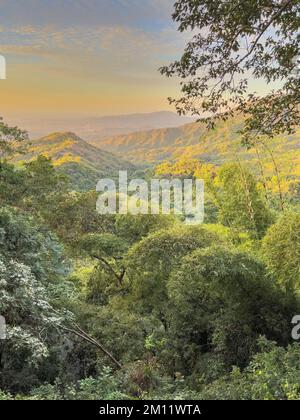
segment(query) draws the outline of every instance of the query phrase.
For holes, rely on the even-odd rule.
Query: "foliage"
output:
[[[95,233],[114,232],[115,215],[105,216],[101,215],[96,212],[96,201],[97,197],[95,191],[90,191],[81,193],[76,191],[63,194],[54,195],[43,212],[43,216],[47,223],[63,242],[75,252],[78,248],[82,236],[91,233]]]
[[[299,399],[299,345],[291,343],[291,320],[299,311],[299,217],[297,193],[288,205],[290,209],[279,216],[276,207],[277,195],[291,186],[282,182],[279,193],[278,177],[265,179],[262,172],[258,178],[249,166],[236,160],[235,164],[217,165],[183,157],[177,162],[163,164],[157,171],[170,178],[177,176],[205,179],[208,200],[208,224],[201,226],[188,226],[174,216],[150,215],[99,215],[96,210],[96,191],[70,191],[65,177],[56,166],[57,162],[68,164],[63,158],[54,162],[45,156],[17,166],[2,160],[0,166],[0,313],[7,321],[7,340],[0,340],[0,400],[24,400],[180,399]],[[80,141],[69,134],[60,146],[56,135],[45,140],[54,153],[62,153],[61,147],[85,147]],[[154,173],[148,169],[142,175],[149,178]]]
[[[14,260],[29,266],[36,277],[43,282],[56,279],[59,275],[67,274],[68,266],[64,260],[62,245],[58,242],[55,236],[45,226],[37,224],[31,216],[24,215],[17,211],[12,209],[4,207],[0,209],[0,252],[6,261]]]
[[[289,325],[294,312],[298,310],[294,299],[286,300],[284,294],[279,293],[270,280],[266,279],[263,264],[245,253],[224,247],[214,246],[203,249],[196,250],[184,258],[180,267],[173,271],[168,282],[168,291],[173,308],[171,322],[172,334],[175,338],[174,347],[179,370],[194,371],[195,365],[204,366],[201,354],[209,352],[211,358],[216,353],[223,366],[230,366],[235,365],[244,366],[256,349],[256,340],[260,334],[265,334],[268,338],[287,343],[289,339]]]
[[[300,124],[299,103],[299,87],[300,79],[298,74],[297,61],[300,46],[299,31],[299,2],[295,0],[261,2],[257,0],[248,0],[241,2],[237,0],[226,1],[210,0],[179,0],[175,2],[173,20],[179,24],[179,31],[193,31],[193,38],[186,46],[182,57],[167,67],[162,68],[161,72],[169,77],[178,75],[182,80],[181,90],[182,98],[172,101],[180,113],[191,113],[195,115],[209,115],[206,120],[212,128],[215,119],[225,120],[236,112],[248,115],[243,131],[245,143],[252,145],[258,135],[272,136],[281,133],[291,133]],[[281,86],[276,90],[272,90],[263,98],[249,90],[249,76],[260,79],[269,84],[280,80]]]
[[[4,123],[2,118],[0,118],[0,161],[10,158],[14,155],[20,153],[24,152],[24,141],[28,140],[28,136],[27,132],[16,127],[10,127]]]
[[[264,202],[258,189],[256,181],[252,175],[246,169],[237,164],[232,164],[228,165],[224,165],[220,170],[214,184],[216,193],[215,198],[220,210],[219,216],[222,223],[234,229],[243,230],[248,231],[253,238],[260,239],[263,237],[268,227],[272,221],[272,215]]]
[[[299,290],[300,282],[300,274],[299,270],[300,260],[300,213],[286,212],[278,220],[268,231],[263,241],[263,252],[269,269],[272,274],[277,280],[279,284],[290,290]]]
[[[134,216],[129,214],[122,216],[117,216],[112,231],[115,233],[91,234],[83,235],[79,244],[80,250],[96,261],[97,265],[88,282],[88,293],[89,299],[103,303],[109,298],[116,294],[123,293],[128,289],[129,281],[127,276],[128,266],[127,256],[130,246],[138,242],[153,231],[170,226],[175,223],[173,217],[160,215],[140,215]]]
[[[27,201],[31,198],[33,208],[37,207],[42,208],[49,199],[49,196],[55,192],[63,192],[67,187],[67,182],[68,178],[63,174],[57,172],[51,160],[43,156],[38,156],[36,160],[30,162],[25,164],[25,183],[27,191],[26,194],[28,198]],[[25,202],[27,206],[29,203]]]
[[[109,368],[103,368],[103,370],[96,379],[91,377],[84,379],[75,384],[71,384],[64,389],[58,383],[53,386],[50,385],[42,386],[32,391],[31,397],[28,399],[37,400],[98,400],[125,400],[129,398],[117,389],[121,387]]]
[[[142,312],[150,312],[154,310],[163,316],[167,302],[167,280],[170,273],[180,264],[181,258],[193,250],[210,245],[213,241],[218,239],[215,235],[200,227],[179,226],[170,229],[159,231],[150,235],[132,247],[129,254],[129,277],[132,283],[132,296],[136,304],[136,308],[140,308]]]
[[[116,231],[119,236],[124,238],[131,244],[137,242],[146,237],[152,232],[166,228],[170,227],[177,222],[172,216],[168,215],[142,215],[144,214],[134,215],[129,214],[125,215],[118,215],[116,219]]]
[[[260,341],[261,352],[255,355],[246,370],[242,372],[235,367],[230,375],[222,378],[203,389],[199,396],[201,399],[236,400],[299,400],[300,396],[299,389],[300,385],[299,380],[299,361],[300,349],[299,344],[294,344],[285,349],[276,345],[276,343],[266,341],[264,337]]]
[[[66,316],[63,312],[59,312],[54,309],[50,302],[51,297],[44,286],[34,277],[29,267],[12,260],[9,262],[4,263],[2,257],[0,260],[0,280],[1,284],[0,303],[1,313],[5,318],[7,325],[7,339],[0,342],[1,366],[1,375],[0,386],[5,389],[16,390],[28,386],[30,382],[34,380],[32,376],[39,363],[49,356],[49,348],[50,342],[49,335],[51,330],[53,335],[59,324],[63,322]]]
[[[39,214],[47,208],[49,201],[54,200],[59,192],[62,193],[67,189],[67,177],[63,174],[58,173],[55,169],[51,161],[43,156],[39,156],[36,160],[26,164],[20,169],[6,162],[0,162],[0,202],[4,204],[9,204],[14,206],[21,207],[25,210],[32,213]]]
[[[192,159],[182,158],[172,165],[171,163],[165,162],[157,166],[155,170],[155,175],[171,175],[175,177],[193,177],[195,173],[201,170],[201,166],[200,162],[196,159]]]

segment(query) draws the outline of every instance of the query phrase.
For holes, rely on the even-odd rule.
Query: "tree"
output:
[[[238,369],[234,368],[230,375],[221,378],[214,382],[209,386],[205,385],[202,390],[200,395],[200,399],[211,400],[300,400],[299,385],[299,367],[300,347],[297,342],[285,348],[277,346],[275,342],[268,342],[263,336],[259,341],[260,352],[255,355],[246,369],[242,372]]]
[[[37,380],[37,367],[43,360],[49,356],[49,347],[56,330],[56,342],[59,336],[56,329],[66,318],[66,314],[56,310],[52,307],[49,294],[39,280],[37,280],[28,266],[13,260],[7,262],[0,253],[0,281],[1,285],[0,300],[0,312],[5,318],[7,326],[7,339],[0,341],[0,387],[12,391],[17,391],[21,389],[27,389],[29,385]]]
[[[182,158],[175,162],[172,166],[172,164],[168,162],[164,162],[159,165],[155,168],[155,175],[159,175],[176,177],[194,177],[195,172],[200,171],[202,166],[202,164],[199,160],[195,159]]]
[[[262,263],[246,253],[227,248],[223,246],[213,246],[203,249],[199,249],[184,257],[179,267],[172,271],[168,284],[168,292],[172,308],[170,341],[173,345],[173,356],[177,362],[176,369],[185,369],[185,373],[190,373],[195,369],[202,369],[208,358],[212,358],[228,368],[233,365],[244,366],[257,349],[256,342],[260,335],[264,334],[271,339],[275,339],[284,344],[290,340],[290,324],[294,311],[297,311],[298,306],[293,297],[286,299],[283,293],[277,290],[271,280],[266,277],[265,269]]]
[[[174,223],[173,217],[161,215],[129,215],[117,216],[111,233],[91,233],[82,236],[79,242],[79,246],[81,251],[94,260],[97,264],[88,281],[88,296],[91,301],[103,304],[107,303],[108,299],[116,294],[123,293],[128,289],[127,268],[128,262],[126,258],[130,246],[147,236],[150,232],[170,226]]]
[[[69,271],[66,263],[62,247],[58,242],[56,238],[47,228],[37,224],[32,217],[22,215],[19,211],[9,208],[0,208],[0,252],[4,260],[8,262],[11,260],[24,264],[30,267],[35,277],[46,285],[51,280],[53,281]]]
[[[117,286],[119,287],[123,286],[124,279],[126,272],[126,268],[123,261],[126,253],[130,245],[123,239],[115,235],[107,233],[102,234],[89,234],[82,237],[81,242],[81,249],[85,251],[89,256],[97,261],[100,269],[108,274],[110,279],[113,279]]]
[[[24,152],[24,144],[28,139],[28,134],[27,132],[16,127],[10,127],[4,123],[2,118],[0,116],[0,161],[10,158],[14,155],[20,153]]]
[[[256,181],[250,172],[239,164],[223,165],[219,171],[218,177],[215,182],[217,192],[215,198],[219,207],[219,216],[222,223],[234,229],[242,231],[248,231],[253,239],[261,239],[264,235],[268,227],[272,221],[272,216],[263,199],[258,189]]]
[[[11,205],[17,207],[21,207],[24,196],[24,191],[26,190],[25,181],[24,171],[16,169],[15,166],[4,161],[0,161],[0,202],[2,206]]]
[[[51,204],[58,199],[58,197],[65,193],[67,189],[67,178],[64,174],[57,172],[51,160],[43,156],[38,156],[36,159],[17,168],[13,165],[5,161],[0,162],[0,199],[3,205],[12,205],[32,213],[46,215]]]
[[[43,216],[46,222],[50,227],[58,236],[64,244],[68,245],[75,254],[80,249],[79,244],[82,236],[91,233],[115,233],[115,215],[102,215],[96,212],[96,207],[97,195],[96,191],[89,191],[87,192],[65,192],[61,194],[57,194],[51,195],[46,207],[43,210]]]
[[[209,126],[213,127],[216,120],[225,120],[238,111],[247,117],[243,131],[245,144],[251,145],[258,136],[273,136],[280,133],[292,133],[300,123],[300,82],[297,57],[300,49],[299,22],[300,0],[221,0],[179,0],[175,2],[173,18],[179,25],[179,32],[191,30],[195,35],[187,45],[181,58],[170,65],[161,69],[162,74],[169,76],[178,76],[182,79],[181,90],[183,95],[179,100],[170,99],[171,103],[175,103],[178,112],[204,116]],[[251,76],[255,79],[262,79],[267,85],[279,82],[277,90],[270,90],[266,96],[261,97],[254,93],[248,81]]]
[[[56,170],[51,159],[44,156],[39,156],[34,160],[25,164],[25,169],[22,174],[25,178],[24,182],[26,187],[24,193],[24,206],[26,205],[29,209],[34,210],[36,207],[41,210],[47,209],[47,205],[52,196],[50,195],[66,192],[68,183],[67,184],[68,179],[66,175],[57,171]]]
[[[176,178],[180,177],[185,178],[194,178],[202,180],[205,182],[205,223],[216,223],[218,210],[213,199],[214,193],[213,186],[213,182],[217,174],[217,169],[213,164],[201,162],[196,159],[183,158],[173,164],[167,161],[160,164],[155,168],[155,176],[162,176],[168,178]]]
[[[282,215],[274,225],[270,227],[263,241],[262,250],[268,267],[271,273],[281,286],[291,291],[296,289],[298,290],[300,286],[300,234],[300,213],[287,212],[283,215]]]
[[[174,216],[170,215],[153,215],[149,214],[143,215],[144,214],[133,215],[129,213],[125,215],[117,215],[116,220],[115,229],[118,236],[122,237],[127,240],[131,244],[133,244],[148,236],[149,234],[159,230],[165,229],[170,227],[175,224],[176,220]]]
[[[196,249],[206,247],[210,245],[215,241],[220,240],[217,235],[211,233],[201,226],[193,227],[179,225],[169,229],[159,231],[151,234],[133,246],[128,254],[128,276],[130,280],[132,291],[132,297],[134,304],[134,309],[143,313],[150,313],[154,311],[163,321],[165,318],[168,306],[167,285],[168,278],[171,272],[176,269],[184,256]]]

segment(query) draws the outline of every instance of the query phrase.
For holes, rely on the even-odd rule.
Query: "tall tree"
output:
[[[290,211],[283,214],[274,225],[270,227],[265,237],[264,237],[262,250],[269,270],[281,286],[290,291],[297,290],[298,292],[300,285],[300,214],[295,212]]]
[[[249,171],[240,164],[228,164],[222,166],[219,172],[218,177],[215,181],[216,198],[216,202],[219,206],[219,218],[222,223],[234,229],[248,232],[251,237],[258,239],[263,237],[267,229],[272,222],[272,216],[263,199],[259,190],[255,179]]]
[[[243,130],[245,144],[251,145],[258,136],[273,136],[280,133],[291,133],[300,122],[299,106],[300,102],[299,54],[300,48],[300,0],[176,0],[173,18],[179,25],[179,32],[190,31],[193,35],[192,39],[186,46],[181,58],[170,65],[161,69],[162,74],[169,76],[178,76],[183,80],[181,85],[182,97],[178,99],[170,99],[180,113],[190,113],[204,117],[209,126],[213,127],[216,120],[229,118],[236,111],[246,115],[246,121]],[[270,86],[269,93],[262,97],[251,91],[249,85],[249,78],[261,79]],[[275,89],[271,88],[274,83]]]
[[[4,123],[0,116],[0,160],[11,158],[15,154],[24,152],[24,143],[28,138],[28,134],[25,130],[21,130],[17,127],[10,127]]]

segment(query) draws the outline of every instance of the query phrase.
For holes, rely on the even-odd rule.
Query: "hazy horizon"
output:
[[[184,117],[180,116],[174,112],[168,111],[157,111],[159,112],[126,114],[115,115],[71,117],[64,118],[59,116],[55,117],[42,117],[34,116],[25,118],[19,117],[5,119],[8,123],[14,126],[18,126],[28,131],[31,138],[39,138],[54,132],[73,132],[86,140],[91,140],[100,139],[111,136],[155,129],[177,127],[195,121],[195,119],[190,117]]]
[[[0,54],[5,57],[7,64],[7,80],[0,80],[1,115],[6,120],[21,119],[79,118],[165,111],[174,111],[166,98],[178,96],[180,86],[177,79],[169,79],[162,76],[158,69],[181,55],[187,40],[191,39],[191,34],[177,32],[177,26],[172,20],[172,7],[175,0],[82,0],[78,1],[44,0],[29,0],[25,3],[14,0],[1,0],[0,33]],[[258,80],[252,83],[258,91],[265,92],[266,86]]]

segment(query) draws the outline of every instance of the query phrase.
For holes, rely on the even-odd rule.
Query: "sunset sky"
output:
[[[141,112],[147,112],[170,109],[166,97],[175,95],[178,91],[178,81],[166,79],[159,74],[158,69],[180,55],[188,36],[178,33],[171,17],[173,0],[0,0],[1,11],[0,22],[0,54],[5,56],[7,63],[7,81],[0,80],[1,114],[6,117],[41,115],[54,116],[88,115],[92,116]]]
[[[160,75],[157,69],[178,55],[184,44],[184,38],[178,34],[171,18],[173,0],[0,0],[1,11],[0,22],[0,54],[5,56],[7,63],[7,81],[0,81],[1,112],[10,116],[22,114],[72,115],[76,114],[97,115],[152,111],[168,109],[167,97],[176,91],[177,81],[168,81]]]

